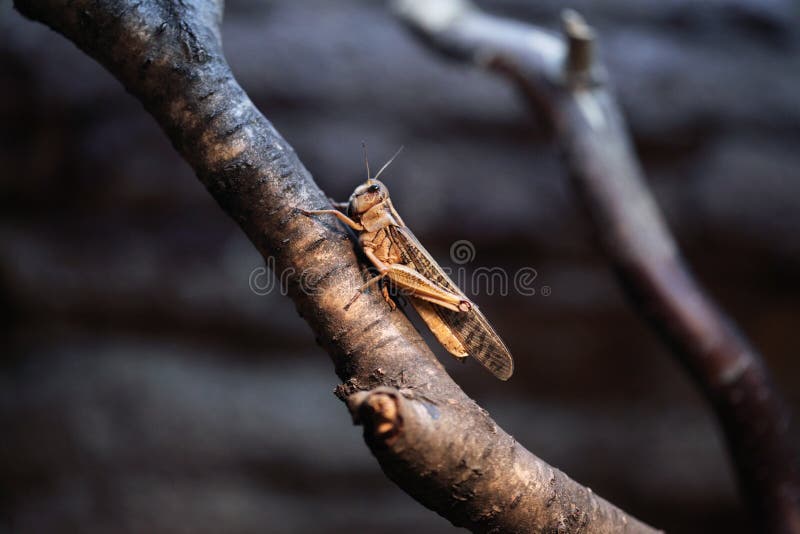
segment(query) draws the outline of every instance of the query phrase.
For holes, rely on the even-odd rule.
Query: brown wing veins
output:
[[[475,304],[467,311],[456,311],[437,306],[433,307],[434,311],[451,330],[468,354],[475,358],[501,380],[507,380],[513,373],[513,360],[507,347]],[[402,254],[404,263],[432,281],[451,292],[463,296],[465,300],[469,300],[419,242],[407,227],[393,226],[389,228],[393,241],[398,244]]]

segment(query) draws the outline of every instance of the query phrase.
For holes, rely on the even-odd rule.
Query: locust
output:
[[[513,372],[513,359],[507,347],[478,308],[458,287],[421,244],[404,222],[394,207],[385,184],[377,179],[399,154],[402,147],[384,165],[373,178],[370,173],[365,145],[364,156],[368,179],[356,188],[346,203],[332,202],[336,209],[300,210],[307,216],[332,215],[357,233],[359,245],[378,273],[361,286],[344,308],[348,309],[367,288],[380,282],[383,296],[393,311],[397,306],[388,290],[387,281],[402,292],[443,347],[459,360],[472,356],[502,381],[509,379]]]

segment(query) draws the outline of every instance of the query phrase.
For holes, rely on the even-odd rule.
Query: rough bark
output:
[[[342,309],[363,277],[350,235],[333,221],[311,220],[297,210],[328,207],[328,202],[289,145],[255,107],[233,77],[222,52],[219,26],[223,3],[210,0],[17,0],[15,8],[30,18],[44,23],[69,38],[113,73],[152,114],[222,208],[237,221],[264,257],[274,257],[277,271],[294,273],[288,278],[291,297],[324,348],[330,353],[343,383],[337,392],[365,424],[365,438],[387,475],[411,495],[455,524],[477,531],[529,532],[534,531],[649,532],[653,531],[534,456],[501,429],[452,380],[402,313],[392,311],[379,295],[364,295],[346,312]]]
[[[563,37],[540,28],[487,15],[463,0],[399,0],[394,3],[396,13],[429,45],[448,56],[501,72],[516,82],[535,110],[552,127],[573,184],[591,218],[594,230],[633,304],[662,335],[704,391],[715,410],[725,435],[742,490],[760,532],[800,533],[800,485],[795,454],[789,440],[789,410],[776,389],[763,359],[697,282],[686,265],[645,181],[613,94],[605,83],[606,73],[595,57],[593,31],[576,12],[566,11],[563,18]]]

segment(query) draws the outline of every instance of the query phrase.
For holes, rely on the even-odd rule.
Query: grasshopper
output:
[[[449,353],[459,359],[472,355],[499,379],[506,380],[513,374],[513,360],[508,349],[478,308],[457,286],[425,249],[405,224],[393,205],[387,187],[377,179],[402,150],[398,150],[374,177],[370,176],[368,158],[364,146],[364,155],[367,172],[367,181],[357,187],[346,203],[334,203],[335,209],[300,211],[309,216],[332,215],[358,233],[359,244],[378,273],[361,286],[345,308],[349,308],[367,287],[382,282],[382,294],[393,311],[397,307],[389,294],[386,281],[402,291],[437,339]]]

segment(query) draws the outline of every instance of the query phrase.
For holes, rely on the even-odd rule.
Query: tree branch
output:
[[[453,382],[403,314],[391,311],[379,295],[364,295],[346,313],[342,308],[363,280],[350,235],[334,222],[312,220],[299,214],[297,210],[330,207],[326,199],[289,145],[258,111],[235,80],[222,54],[219,24],[222,14],[222,0],[16,0],[16,9],[63,34],[112,72],[155,118],[219,204],[243,229],[264,257],[274,257],[277,271],[293,273],[289,280],[290,295],[321,343],[330,353],[343,384],[337,389],[365,425],[366,440],[388,476],[417,500],[459,525],[478,531],[529,532],[533,531],[654,532],[534,456],[503,430]]]
[[[536,111],[543,114],[554,131],[574,186],[589,213],[602,244],[633,304],[649,319],[702,387],[714,408],[724,430],[741,485],[760,530],[785,533],[800,533],[800,485],[788,431],[789,411],[776,390],[762,358],[739,333],[733,322],[717,307],[690,273],[645,182],[614,97],[603,82],[604,71],[594,58],[594,33],[578,14],[567,10],[563,18],[563,37],[535,27],[482,13],[465,0],[396,0],[395,11],[414,32],[435,49],[451,57],[504,73],[517,83]]]

